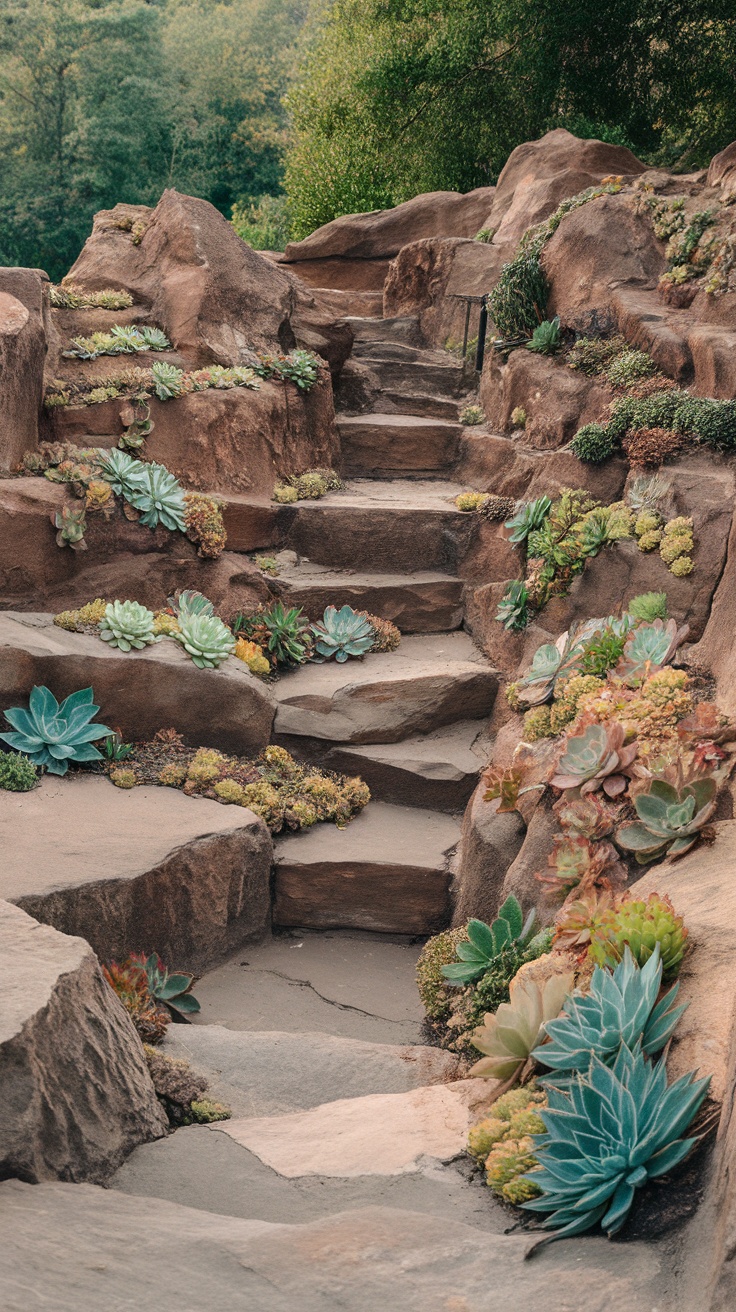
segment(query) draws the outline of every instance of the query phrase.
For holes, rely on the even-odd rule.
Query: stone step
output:
[[[450,362],[450,358],[443,353],[429,350],[418,345],[400,341],[391,340],[384,337],[378,337],[367,341],[355,341],[352,353],[352,357],[370,362],[375,359],[382,361],[403,361],[409,363],[419,362],[444,364]]]
[[[498,685],[498,675],[464,631],[438,635],[418,635],[406,637],[396,652],[370,654],[361,660],[306,665],[282,677],[273,687],[277,708],[273,733],[319,738],[338,743],[392,743],[463,720],[487,718],[491,713]]]
[[[369,786],[373,800],[450,812],[462,812],[471,796],[478,779],[478,773],[490,757],[490,744],[484,729],[477,721],[464,721],[394,743],[365,745],[351,744],[329,746],[317,739],[301,739],[297,736],[279,735],[279,742],[300,759],[349,775],[359,775]]]
[[[446,361],[438,359],[398,359],[392,356],[374,355],[364,358],[378,377],[382,387],[406,393],[437,393],[449,397],[459,396],[464,389],[465,375],[462,366],[448,356]]]
[[[189,798],[177,789],[145,784],[126,791],[115,787],[106,777],[77,773],[61,778],[46,775],[36,789],[22,794],[0,791],[0,831],[5,854],[0,875],[0,896],[61,933],[84,937],[104,963],[122,959],[132,952],[157,950],[168,966],[200,971],[266,931],[270,907],[269,880],[273,845],[263,822],[248,810],[200,798]]]
[[[314,287],[313,291],[319,302],[327,305],[336,316],[345,318],[351,323],[367,318],[372,323],[374,315],[380,318],[383,304],[383,291],[364,291],[323,287]]]
[[[344,830],[325,826],[276,841],[273,925],[303,928],[352,928],[384,933],[433,934],[450,922],[451,859],[460,836],[460,821],[452,816],[374,802]]]
[[[463,614],[462,601],[463,581],[451,575],[429,571],[408,575],[335,570],[309,562],[301,562],[293,566],[282,567],[274,584],[290,605],[300,605],[311,620],[321,619],[326,607],[348,605],[392,621],[405,633],[448,632],[461,626]]]
[[[459,454],[462,425],[443,419],[404,415],[373,413],[369,415],[337,416],[344,470],[347,475],[386,478],[404,475],[424,476],[434,473],[446,474],[456,464]]]
[[[385,319],[380,317],[373,318],[347,317],[347,321],[353,331],[355,342],[384,341],[402,342],[411,346],[421,346],[421,335],[418,318],[406,316]]]
[[[394,413],[446,419],[457,421],[460,405],[458,399],[443,397],[429,393],[403,392],[390,387],[382,389],[378,404],[385,410]]]
[[[205,1197],[195,1209],[191,1194],[177,1204],[151,1168],[146,1179],[146,1196],[135,1196],[89,1184],[2,1182],[0,1189],[3,1218],[3,1245],[0,1262],[5,1312],[35,1312],[43,1306],[58,1312],[92,1312],[102,1301],[114,1312],[147,1303],[161,1312],[187,1312],[201,1308],[219,1312],[366,1312],[385,1307],[412,1312],[544,1306],[546,1312],[621,1312],[677,1306],[671,1258],[654,1243],[608,1243],[601,1237],[586,1236],[554,1245],[529,1262],[531,1236],[499,1233],[509,1224],[509,1214],[489,1205],[486,1190],[476,1184],[476,1221],[447,1194],[443,1206],[404,1202],[406,1181],[427,1181],[431,1171],[378,1177],[369,1206],[359,1200],[366,1178],[333,1182],[332,1200],[339,1213],[325,1216],[318,1205],[323,1178],[283,1181],[271,1221],[242,1218],[253,1189],[233,1188],[240,1214],[224,1215]],[[212,1148],[229,1136],[202,1127],[188,1127],[169,1137],[166,1146],[197,1139]],[[262,1193],[273,1183],[273,1172],[260,1165]],[[452,1165],[443,1168],[436,1192],[441,1193],[446,1175],[460,1178]],[[381,1140],[383,1127],[373,1119],[366,1130]],[[497,1222],[483,1224],[482,1212],[496,1213]],[[247,1151],[232,1144],[244,1160]]]
[[[436,481],[354,480],[343,491],[331,493],[318,501],[304,501],[292,506],[278,506],[262,497],[228,496],[224,515],[230,551],[248,551],[277,546],[292,549],[312,562],[347,569],[410,573],[418,568],[454,572],[479,535],[479,518],[458,511],[452,501],[464,488],[458,484]]]

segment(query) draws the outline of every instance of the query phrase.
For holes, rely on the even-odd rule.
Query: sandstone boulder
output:
[[[462,343],[467,303],[457,297],[485,295],[495,284],[503,264],[510,256],[511,252],[494,244],[454,238],[431,238],[416,241],[405,246],[391,263],[384,286],[383,316],[418,316],[423,339],[436,346],[444,346],[448,338]],[[479,308],[476,304],[471,310],[469,338],[477,337]]]
[[[0,900],[0,1079],[3,1091],[3,1114],[0,1120],[0,1177],[18,1176],[25,1180],[101,1181],[112,1173],[136,1145],[165,1135],[168,1123],[154,1092],[140,1041],[126,1012],[104,980],[90,944],[38,923],[19,908]],[[2,799],[20,796],[3,792]]]
[[[52,616],[6,612],[0,616],[0,709],[25,703],[34,684],[49,686],[59,700],[77,689],[93,686],[102,722],[119,729],[126,740],[151,738],[160,728],[175,727],[191,745],[204,745],[243,755],[256,754],[268,743],[274,714],[274,700],[265,685],[249,672],[243,662],[231,656],[216,670],[198,668],[178,643],[168,639],[139,651],[123,653],[95,636],[69,632],[52,624]]]
[[[542,260],[551,288],[548,315],[559,314],[564,325],[582,333],[598,327],[612,326],[617,319],[611,302],[613,293],[621,289],[654,290],[660,275],[666,267],[663,245],[655,238],[649,217],[636,213],[630,196],[620,194],[600,196],[567,215],[544,249]]]
[[[246,809],[201,798],[189,798],[176,789],[147,785],[123,791],[97,775],[76,774],[59,779],[47,777],[31,793],[0,793],[0,828],[8,851],[0,880],[0,895],[64,934],[83,934],[103,962],[125,958],[129,953],[157,951],[168,968],[201,971],[266,932],[270,908],[269,882],[272,853],[271,838],[262,820]]]
[[[495,804],[483,800],[487,785],[481,782],[476,789],[466,809],[452,890],[454,903],[453,924],[462,926],[471,916],[491,923],[497,914],[502,899],[501,892],[507,871],[517,856],[524,839],[526,827],[518,812],[498,814]]]
[[[226,366],[247,362],[253,348],[292,349],[300,338],[299,321],[303,326],[306,345],[321,339],[332,364],[337,367],[348,355],[353,336],[347,328],[332,331],[333,314],[328,310],[321,314],[318,301],[280,267],[260,255],[238,237],[231,225],[209,202],[168,189],[153,210],[135,206],[137,219],[146,225],[139,244],[134,245],[130,231],[121,226],[133,219],[128,205],[97,213],[91,235],[68,275],[68,281],[93,290],[111,286],[128,290],[164,329],[174,345],[192,365],[215,362]]]
[[[736,190],[736,142],[732,142],[712,158],[707,173],[707,187],[720,188],[720,198],[723,203],[730,203]]]
[[[393,258],[404,245],[421,239],[436,237],[475,237],[493,201],[495,188],[483,187],[465,194],[453,192],[436,192],[421,194],[393,208],[339,217],[322,226],[301,241],[288,243],[283,260],[289,263],[338,257],[354,260],[361,259]]]
[[[481,379],[480,400],[489,426],[495,430],[505,432],[512,428],[511,414],[518,407],[524,408],[527,418],[523,433],[518,434],[525,446],[540,450],[556,449],[570,441],[581,425],[606,419],[611,393],[595,379],[573,370],[555,359],[522,348],[511,353],[505,364],[494,351],[487,354]]]
[[[495,230],[494,243],[516,245],[527,228],[547,217],[563,199],[574,195],[610,175],[636,176],[645,172],[645,167],[627,148],[591,139],[580,139],[564,129],[554,129],[537,140],[519,145],[510,155],[499,176],[491,209],[483,226]]]
[[[0,415],[0,472],[10,472],[16,469],[25,451],[36,447],[38,440],[38,427],[43,395],[43,380],[47,341],[47,309],[44,296],[45,275],[36,269],[4,268],[0,270]]]

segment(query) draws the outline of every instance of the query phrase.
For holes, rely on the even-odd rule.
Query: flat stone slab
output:
[[[355,743],[379,743],[394,742],[459,721],[490,716],[498,686],[497,673],[464,632],[406,637],[396,652],[369,655],[361,660],[306,665],[280,679],[274,690],[277,706],[273,732]]]
[[[450,907],[451,857],[460,836],[460,821],[448,815],[374,802],[344,830],[321,828],[276,843],[274,924],[281,926],[356,928],[399,934],[429,934],[449,923]]]
[[[422,944],[369,932],[327,931],[283,932],[238,952],[220,967],[208,972],[196,983],[202,1010],[194,1028],[204,1024],[219,1025],[235,1031],[287,1031],[299,1034],[318,1031],[384,1045],[415,1045],[420,1043],[424,1012],[417,990],[415,970]]]
[[[182,733],[188,744],[208,746],[244,755],[256,754],[268,743],[274,714],[274,703],[268,688],[247,670],[243,662],[230,656],[218,669],[199,669],[176,641],[166,641],[124,654],[94,635],[69,632],[53,624],[53,616],[48,614],[0,612],[0,709],[25,703],[34,684],[47,685],[59,700],[75,690],[92,685],[100,709],[99,720],[120,729],[125,738],[150,738],[161,728],[173,727]]]
[[[358,416],[338,416],[338,428],[345,471],[348,475],[368,475],[374,477],[390,477],[396,474],[440,472],[446,475],[458,459],[462,427],[458,422],[410,415],[372,413]]]
[[[525,1264],[530,1237],[494,1235],[455,1220],[387,1207],[359,1208],[298,1226],[242,1220],[87,1185],[29,1185],[10,1180],[0,1185],[4,1229],[0,1268],[6,1312],[92,1312],[102,1306],[117,1310],[154,1303],[159,1312],[190,1312],[199,1308],[231,1312],[363,1312],[399,1308],[405,1312],[495,1312],[495,1308],[543,1306],[546,1312],[628,1312],[673,1306],[667,1272],[656,1249],[640,1244],[611,1244],[597,1237],[557,1244]]]
[[[185,1059],[208,1076],[211,1096],[228,1104],[236,1117],[267,1116],[311,1108],[334,1098],[353,1098],[373,1094],[398,1093],[457,1077],[459,1058],[438,1048],[373,1043],[321,1033],[258,1032],[236,1031],[217,1025],[170,1026],[162,1050],[172,1056]]]
[[[341,606],[345,604],[392,621],[404,633],[422,633],[450,631],[459,627],[463,616],[462,602],[463,580],[434,570],[408,574],[375,573],[359,570],[339,570],[307,561],[280,571],[277,586],[284,591],[290,605],[300,605],[311,620],[320,620],[327,605]]]
[[[267,1166],[288,1178],[315,1175],[326,1177],[390,1176],[417,1171],[431,1158],[444,1163],[464,1153],[470,1127],[482,1116],[495,1082],[473,1079],[415,1089],[401,1093],[388,1093],[331,1101],[306,1111],[265,1118],[232,1119],[216,1126],[254,1154]]]
[[[127,1015],[104,979],[89,943],[38,923],[19,908],[0,900],[0,1084],[4,1108],[0,1120],[0,1175],[19,1175],[28,1180],[103,1181],[138,1144],[165,1135],[168,1123],[155,1095],[141,1043]],[[13,847],[4,842],[6,854]]]
[[[196,970],[212,964],[249,939],[263,934],[268,922],[272,840],[262,820],[247,810],[199,798],[189,798],[177,790],[153,785],[120,790],[103,777],[78,774],[59,779],[47,776],[29,793],[0,792],[0,840],[4,853],[0,879],[0,894],[61,932],[83,935],[105,963],[134,951],[158,951],[168,966]]]

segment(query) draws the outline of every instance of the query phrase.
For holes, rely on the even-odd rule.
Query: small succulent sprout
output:
[[[136,509],[142,512],[140,522],[154,530],[160,522],[170,530],[186,531],[186,506],[183,490],[178,480],[162,465],[154,463],[146,464],[139,462],[141,466],[136,485],[128,487],[124,494],[129,503]]]
[[[618,846],[634,854],[639,864],[646,864],[665,855],[674,857],[681,856],[693,846],[700,832],[713,815],[716,806],[718,787],[717,780],[709,775],[682,786],[679,790],[663,779],[654,779],[649,783],[648,791],[639,793],[633,801],[638,819],[619,828],[614,836]]]
[[[484,423],[486,418],[485,413],[481,406],[476,404],[468,404],[460,411],[459,418],[460,423],[466,426],[472,426]]]
[[[326,660],[333,657],[340,663],[345,662],[350,656],[361,657],[372,649],[374,638],[373,631],[368,620],[346,604],[339,610],[332,606],[326,608],[322,621],[314,624],[312,628],[316,640],[315,645],[318,655]]]
[[[536,1061],[553,1072],[555,1081],[562,1083],[577,1072],[586,1070],[592,1054],[609,1067],[613,1064],[623,1043],[632,1049],[639,1045],[647,1056],[654,1056],[665,1047],[688,1004],[675,1005],[679,985],[675,985],[657,1002],[663,973],[659,946],[655,948],[642,968],[638,966],[628,947],[624,948],[623,958],[612,971],[596,966],[587,992],[578,989],[567,998],[562,1015],[546,1025],[546,1040],[532,1054]]]
[[[524,582],[512,581],[508,585],[498,606],[495,617],[507,630],[523,630],[529,622],[529,592]]]
[[[555,316],[553,320],[546,320],[538,324],[534,331],[530,340],[526,343],[527,349],[537,353],[546,354],[552,354],[559,348],[561,337],[559,316]]]
[[[60,704],[46,686],[34,686],[30,695],[28,709],[16,707],[5,711],[5,718],[13,727],[13,732],[0,733],[0,738],[15,750],[26,755],[34,765],[44,766],[51,774],[66,775],[70,762],[85,763],[102,759],[102,754],[91,744],[98,739],[107,737],[113,732],[108,726],[91,723],[100,708],[93,703],[93,692],[91,687],[74,692]]]
[[[648,624],[658,619],[667,621],[667,596],[665,592],[650,592],[636,596],[628,603],[627,611],[634,619]]]
[[[135,961],[139,961],[145,972],[150,995],[158,1003],[163,1005],[178,1018],[185,1017],[200,1011],[200,1003],[190,992],[194,979],[193,975],[182,973],[169,973],[155,952],[146,959],[140,958],[131,958]]]
[[[514,895],[510,895],[499,909],[498,916],[490,926],[474,918],[468,922],[467,931],[468,938],[457,946],[458,961],[442,966],[442,974],[449,982],[465,985],[485,973],[504,948],[514,942],[524,947],[531,941],[536,919],[536,912],[533,908],[525,922],[521,906]]]
[[[580,787],[582,795],[596,790],[602,786],[607,796],[618,797],[627,787],[626,773],[637,755],[637,744],[624,745],[625,730],[616,720],[607,724],[594,724],[586,726],[580,733],[567,737],[565,749],[555,772],[550,780],[551,785],[562,790]]]
[[[486,1014],[484,1025],[474,1030],[470,1041],[485,1056],[470,1069],[471,1075],[511,1082],[520,1075],[533,1050],[541,1040],[546,1024],[557,1017],[574,984],[574,973],[561,967],[559,972],[553,974],[542,983],[530,977],[518,976],[511,982],[509,993],[510,1001],[500,1005],[494,1015]]]
[[[542,1189],[542,1195],[523,1204],[526,1210],[549,1213],[542,1226],[555,1232],[548,1240],[580,1234],[599,1223],[608,1235],[618,1232],[626,1220],[637,1189],[672,1170],[690,1151],[698,1140],[681,1137],[696,1115],[708,1092],[710,1078],[696,1080],[691,1072],[668,1086],[664,1059],[653,1065],[639,1048],[632,1050],[622,1043],[612,1069],[593,1056],[584,1076],[571,1082],[567,1091],[548,1088],[548,1108],[539,1110],[546,1134],[533,1137],[533,1151],[540,1165],[522,1179]]]
[[[52,516],[52,522],[57,530],[56,539],[57,545],[61,547],[68,546],[75,551],[87,550],[87,544],[83,537],[86,530],[86,521],[85,506],[75,507],[66,503],[61,509]]]
[[[629,687],[637,687],[647,678],[668,663],[689,632],[689,627],[685,625],[679,628],[674,620],[665,621],[657,619],[650,624],[641,624],[629,634],[615,672]]]
[[[524,429],[527,422],[527,412],[523,406],[517,406],[511,411],[510,420],[513,428]]]
[[[136,601],[120,601],[116,600],[106,606],[105,612],[99,628],[100,637],[111,646],[128,653],[131,649],[141,650],[148,645],[159,642],[161,638],[156,635],[154,629],[154,613]]]
[[[505,527],[510,530],[509,541],[514,544],[525,542],[530,532],[541,527],[548,515],[552,505],[551,498],[544,496],[530,502],[521,504],[512,518],[506,522]]]
[[[215,615],[183,613],[179,617],[179,631],[172,636],[184,647],[197,667],[215,669],[234,652],[236,641],[230,629]]]
[[[145,325],[138,330],[142,339],[145,349],[150,350],[165,350],[170,348],[171,344],[163,331],[156,327]]]

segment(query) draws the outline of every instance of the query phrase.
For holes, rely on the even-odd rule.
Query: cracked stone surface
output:
[[[299,1033],[314,1031],[389,1044],[416,1044],[422,1041],[423,1010],[416,990],[415,969],[422,942],[367,933],[337,932],[286,934],[243,949],[222,966],[204,975],[195,988],[202,1005],[199,1022],[221,1025],[233,1030],[284,1031]]]

